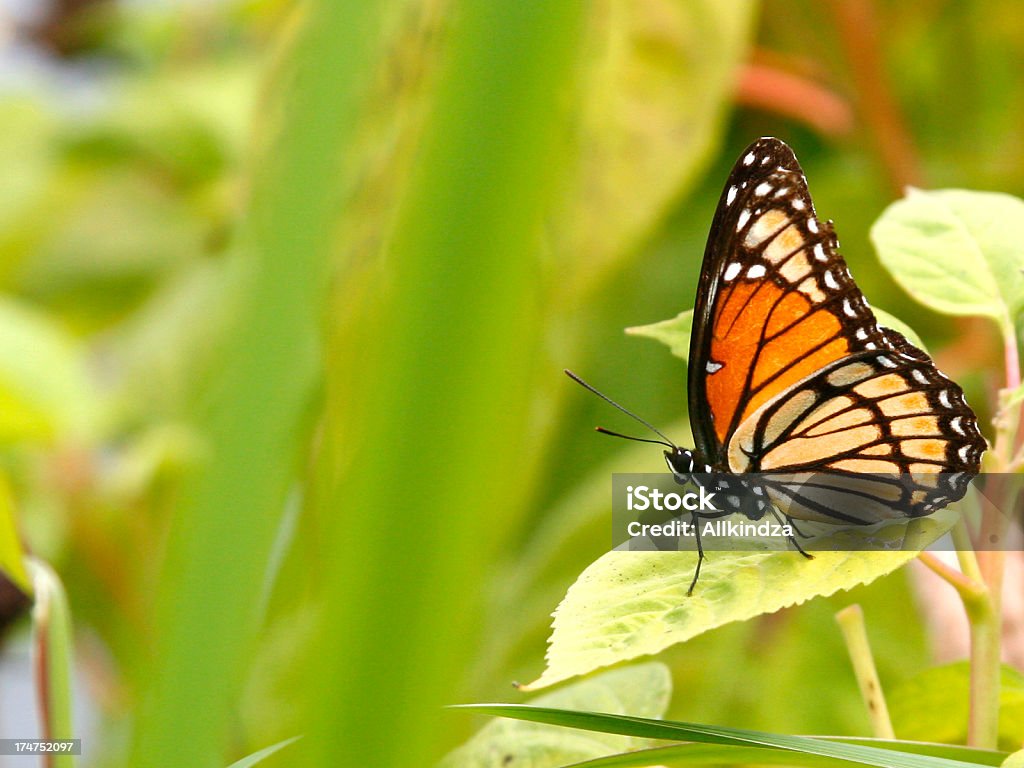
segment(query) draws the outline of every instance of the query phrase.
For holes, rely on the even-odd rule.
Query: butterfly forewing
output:
[[[857,351],[881,348],[885,342],[873,316],[839,254],[832,226],[817,219],[802,170],[790,148],[776,139],[760,139],[739,158],[724,189],[708,241],[698,293],[690,360],[705,362],[690,369],[690,417],[697,426],[699,448],[717,464],[724,466],[726,439],[746,416],[772,397],[831,362]]]

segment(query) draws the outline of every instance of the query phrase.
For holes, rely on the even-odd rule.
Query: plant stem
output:
[[[921,552],[918,556],[919,560],[927,567],[944,580],[955,588],[965,602],[968,600],[977,599],[983,594],[985,588],[982,584],[968,577],[963,573],[947,565],[929,552]]]
[[[46,563],[34,558],[28,558],[27,563],[34,587],[35,603],[32,612],[36,658],[37,685],[43,738],[57,740],[74,738],[72,715],[71,669],[72,661],[70,613],[65,592],[58,576]],[[45,768],[73,768],[76,759],[67,753],[51,752],[44,755]]]
[[[870,717],[873,735],[877,738],[895,739],[894,732],[877,672],[866,631],[861,605],[853,604],[836,613],[835,617],[844,636],[861,693]]]
[[[979,539],[983,547],[976,555],[978,573],[985,586],[985,595],[975,600],[964,600],[970,625],[971,653],[970,717],[968,731],[968,743],[976,747],[995,748],[998,740],[1002,629],[1001,614],[1003,578],[1005,566],[1004,536],[1007,519],[1001,510],[1010,508],[1016,485],[1004,474],[996,474],[981,497],[982,506]],[[1002,407],[998,418],[995,442],[990,453],[988,465],[995,473],[1006,473],[1012,465],[1021,414],[1020,404],[1015,404],[1016,412],[1004,413]],[[1014,323],[1008,317],[1003,324],[1006,389],[1000,396],[1000,406],[1004,405],[1009,395],[1021,385],[1020,360]]]
[[[970,697],[970,714],[968,728],[968,744],[975,747],[993,749],[997,746],[999,710],[1001,629],[997,603],[989,592],[982,600],[965,602],[970,622],[971,649],[970,654],[971,674]]]

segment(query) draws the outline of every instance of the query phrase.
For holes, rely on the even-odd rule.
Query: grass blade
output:
[[[277,83],[286,87],[278,105],[263,112],[281,120],[260,127],[275,139],[256,158],[252,196],[240,237],[236,275],[240,292],[232,331],[211,382],[208,400],[193,414],[208,444],[209,459],[187,491],[173,521],[158,599],[156,645],[132,748],[131,765],[221,766],[227,723],[256,633],[263,582],[289,485],[294,481],[296,459],[305,446],[302,424],[320,369],[320,336],[341,182],[342,157],[355,123],[358,100],[374,57],[384,3],[312,2],[301,6],[297,38]]]
[[[259,750],[231,764],[228,768],[251,768],[263,760],[295,742],[301,738],[301,736],[295,736]]]
[[[438,757],[445,741],[440,707],[461,682],[481,624],[474,619],[503,534],[521,514],[529,489],[510,482],[501,469],[502,457],[526,455],[534,404],[532,387],[542,358],[543,229],[557,192],[576,58],[586,4],[562,0],[543,4],[466,1],[454,9],[436,95],[390,246],[383,263],[346,265],[337,321],[338,335],[329,357],[327,446],[319,477],[339,479],[325,490],[318,510],[324,521],[326,619],[315,668],[311,718],[319,722],[309,747],[322,750],[316,765],[429,765]]]
[[[479,704],[456,707],[485,714],[522,719],[570,727],[649,738],[691,741],[722,746],[755,747],[771,748],[883,768],[960,768],[991,764],[902,752],[894,750],[808,737],[774,734],[750,730],[613,715],[507,704]]]

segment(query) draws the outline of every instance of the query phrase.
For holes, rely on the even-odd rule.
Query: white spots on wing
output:
[[[819,227],[817,222],[814,218],[810,218],[807,222],[807,227],[809,232],[815,234],[819,232]]]
[[[939,400],[942,405],[947,408],[952,408],[952,403],[949,394],[949,390],[942,390],[939,394]]]
[[[950,426],[954,431],[963,436],[966,436],[966,433],[962,425],[962,417],[958,416],[950,421]]]
[[[964,445],[959,449],[958,454],[959,458],[965,463],[970,461],[970,445]]]
[[[772,188],[771,183],[763,182],[757,186],[754,191],[754,194],[758,196],[765,196]]]
[[[813,249],[815,259],[821,262],[825,262],[829,259],[821,243],[816,243]]]
[[[754,279],[762,277],[766,274],[766,267],[762,264],[757,264],[750,267],[747,272],[747,277]]]
[[[805,209],[805,204],[803,200],[799,199],[796,199],[791,202],[793,207],[796,211],[801,211]]]
[[[774,196],[776,198],[780,198],[785,196],[789,191],[789,187],[782,187],[777,190]]]
[[[839,289],[839,285],[834,276],[830,270],[826,270],[824,273],[824,281],[827,287],[833,290]]]
[[[843,310],[844,314],[848,317],[853,318],[857,317],[857,313],[855,309],[850,302],[849,298],[845,298],[843,302]]]
[[[723,368],[723,364],[709,360],[706,364],[706,372],[710,374],[716,373],[718,371]]]
[[[767,154],[761,160],[761,165],[763,166],[767,166],[770,162],[770,158]]]
[[[756,158],[755,154],[753,152],[749,152],[743,159],[743,163],[746,167],[752,165]]]
[[[867,349],[869,350],[873,350],[877,349],[877,344],[873,342],[869,342],[864,345],[866,350]]]
[[[868,332],[865,328],[861,327],[856,330],[855,335],[858,340],[866,340],[868,337]]]
[[[913,378],[918,382],[923,385],[927,385],[930,383],[928,379],[920,369],[916,369],[912,371]]]
[[[726,198],[726,204],[731,205],[735,200],[737,193],[737,186],[730,186]]]
[[[750,210],[743,210],[738,217],[736,230],[738,232],[742,230],[750,219],[751,215]]]
[[[890,369],[898,367],[898,364],[890,358],[885,356],[879,356],[877,359],[880,364],[885,367]]]
[[[725,281],[732,281],[740,272],[742,268],[740,262],[732,262],[727,267],[723,276]]]

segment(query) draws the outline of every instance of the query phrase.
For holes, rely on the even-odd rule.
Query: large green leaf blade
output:
[[[499,768],[505,765],[529,765],[533,768],[553,768],[572,762],[608,755],[616,751],[634,750],[647,745],[647,740],[634,737],[599,733],[584,734],[546,725],[520,721],[496,720],[489,723],[462,746],[447,755],[438,768]],[[596,709],[613,713],[655,718],[664,715],[671,693],[671,673],[663,664],[654,662],[629,666],[609,671],[536,698],[532,705],[553,708],[583,710]]]
[[[1024,304],[1024,244],[1009,223],[1024,219],[1024,201],[1005,194],[952,189],[933,191],[910,189],[906,197],[890,205],[871,229],[871,237],[882,263],[905,290],[923,304],[946,314],[988,316],[1003,324],[1018,314]]]
[[[881,541],[904,541],[901,551],[841,551],[846,550],[864,550],[854,543],[868,531],[845,531],[835,534],[836,550],[816,551],[811,561],[793,551],[709,551],[694,595],[686,596],[697,561],[696,552],[608,552],[584,570],[556,610],[547,655],[547,666],[540,678],[524,687],[528,690],[541,688],[604,666],[656,652],[724,624],[747,619],[870,582],[901,567],[951,527],[957,515],[946,509],[933,516],[878,525],[870,533]],[[750,550],[756,544],[736,542]]]

